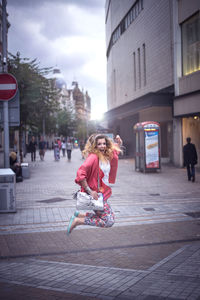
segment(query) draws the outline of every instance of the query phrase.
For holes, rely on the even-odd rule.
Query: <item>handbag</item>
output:
[[[79,210],[97,210],[102,211],[104,210],[103,195],[102,193],[98,193],[98,200],[96,200],[90,195],[85,192],[77,191],[74,196],[74,197],[76,200],[76,209]],[[98,192],[99,190],[99,171],[98,173]]]
[[[98,193],[98,200],[96,200],[90,195],[84,192],[78,191],[76,194],[76,209],[79,210],[96,210],[103,211],[104,209],[103,197],[102,193]]]

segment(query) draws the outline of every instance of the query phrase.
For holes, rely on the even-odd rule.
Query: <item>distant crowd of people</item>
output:
[[[54,155],[55,161],[59,161],[60,159],[60,153],[62,150],[62,156],[65,157],[67,152],[68,163],[69,162],[71,161],[71,155],[73,148],[73,144],[71,140],[72,139],[67,139],[67,143],[64,138],[62,141],[62,143],[60,139],[56,139],[54,142],[53,147],[54,151]]]
[[[36,140],[34,136],[33,135],[30,141],[28,146],[28,150],[31,154],[31,161],[35,161],[36,160],[36,156],[37,144]],[[47,147],[45,140],[44,142],[44,138],[45,137],[41,136],[39,142],[38,149],[39,147],[39,152],[40,160],[44,160],[45,152],[45,151]]]
[[[66,157],[66,153],[67,154],[67,158],[70,163],[71,159],[71,155],[73,148],[73,143],[71,139],[69,138],[66,139],[68,140],[57,138],[52,142],[50,150],[51,148],[54,152],[54,157],[55,161],[59,161],[62,153],[62,157]],[[48,143],[45,142],[43,136],[41,136],[38,147],[39,151],[40,160],[42,161],[44,160],[45,152],[49,147]],[[31,154],[31,161],[35,161],[36,160],[36,156],[37,144],[36,140],[34,136],[32,136],[30,143],[29,141],[28,149]]]

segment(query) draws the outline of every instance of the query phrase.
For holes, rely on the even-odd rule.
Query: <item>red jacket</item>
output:
[[[95,191],[98,192],[98,169],[99,171],[100,187],[100,191],[102,192],[104,196],[104,200],[106,200],[110,197],[112,193],[111,188],[104,184],[102,180],[104,176],[104,175],[103,171],[99,168],[99,160],[97,155],[92,153],[91,153],[80,167],[77,172],[77,176],[75,180],[76,183],[80,185],[81,180],[87,179],[86,180],[90,188]],[[110,164],[109,183],[115,183],[118,165],[118,155],[116,151],[114,151],[112,161],[111,159]],[[81,191],[84,191],[83,187],[82,189],[81,187]]]

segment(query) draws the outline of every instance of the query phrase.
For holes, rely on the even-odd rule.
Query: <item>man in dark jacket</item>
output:
[[[194,182],[195,180],[195,164],[197,164],[197,154],[195,145],[191,143],[191,138],[189,137],[186,139],[187,143],[183,148],[184,164],[187,168],[187,170],[188,180]]]
[[[40,158],[43,162],[45,153],[46,146],[46,142],[44,140],[43,136],[40,137],[39,146],[39,152]]]
[[[31,161],[35,161],[36,159],[36,150],[37,144],[35,140],[35,138],[33,135],[29,144],[29,150],[31,153]]]

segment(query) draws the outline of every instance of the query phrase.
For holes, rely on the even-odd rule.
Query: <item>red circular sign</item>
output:
[[[16,78],[12,75],[8,73],[1,73],[0,76],[0,100],[6,101],[12,99],[15,95],[17,91],[17,83]]]

